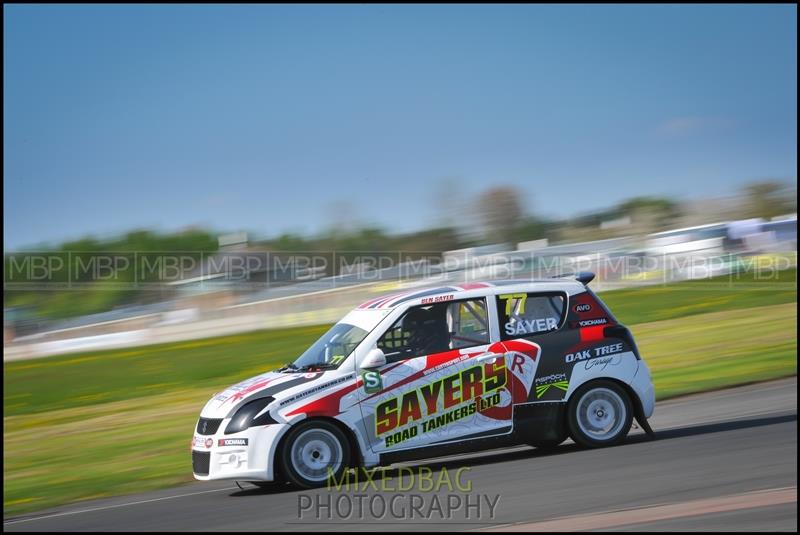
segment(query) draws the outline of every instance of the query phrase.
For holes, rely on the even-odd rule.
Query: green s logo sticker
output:
[[[366,393],[375,393],[381,391],[383,388],[382,383],[382,379],[380,373],[376,371],[367,371],[362,374],[362,378],[364,383],[364,389]]]

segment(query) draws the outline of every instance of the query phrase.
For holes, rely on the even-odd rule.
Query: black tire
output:
[[[554,450],[558,446],[566,440],[569,436],[568,430],[566,428],[566,423],[562,421],[560,425],[561,429],[555,430],[550,438],[536,440],[529,442],[529,445],[541,450],[548,451]]]
[[[633,407],[629,396],[625,389],[613,381],[605,380],[596,380],[583,385],[572,395],[567,407],[567,423],[570,436],[575,442],[584,447],[595,448],[616,445],[623,441],[629,432],[632,423],[633,413]]]
[[[280,455],[282,472],[287,481],[301,488],[312,488],[325,485],[328,481],[329,475],[328,468],[332,469],[334,476],[338,481],[349,467],[351,455],[349,443],[346,436],[335,424],[322,420],[310,420],[298,424],[289,430],[281,448]]]
[[[551,451],[556,448],[568,438],[566,432],[562,437],[555,439],[547,440],[543,440],[535,442],[531,442],[529,445],[541,450],[546,451]]]

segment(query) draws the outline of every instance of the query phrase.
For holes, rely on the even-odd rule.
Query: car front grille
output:
[[[201,435],[214,435],[217,431],[220,426],[222,419],[217,419],[203,418],[201,417],[198,421],[196,429],[197,433]]]
[[[209,474],[210,458],[210,452],[201,452],[193,451],[192,455],[193,473],[204,476]]]

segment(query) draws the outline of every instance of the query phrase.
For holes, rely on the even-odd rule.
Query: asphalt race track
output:
[[[569,441],[549,454],[526,447],[485,452],[477,456],[453,457],[403,466],[431,468],[434,482],[446,471],[452,483],[460,466],[469,468],[461,473],[460,485],[472,484],[468,492],[442,487],[438,492],[400,491],[376,491],[369,482],[347,491],[299,491],[284,487],[262,490],[245,484],[242,491],[233,482],[201,483],[155,492],[87,502],[4,520],[4,530],[209,530],[235,532],[273,530],[397,530],[430,529],[453,530],[725,530],[797,530],[797,377],[688,397],[657,404],[651,423],[658,437],[652,441],[635,428],[624,445],[598,450],[581,450]],[[389,470],[374,484],[396,489],[399,471]]]

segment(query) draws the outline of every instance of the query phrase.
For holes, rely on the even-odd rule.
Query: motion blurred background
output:
[[[593,286],[632,330],[652,369],[659,398],[796,374],[797,6],[8,6],[4,8],[4,514],[13,514],[71,501],[172,485],[191,479],[186,451],[197,414],[207,398],[227,385],[291,360],[348,309],[379,294],[430,284],[551,276],[588,269],[598,274]]]

